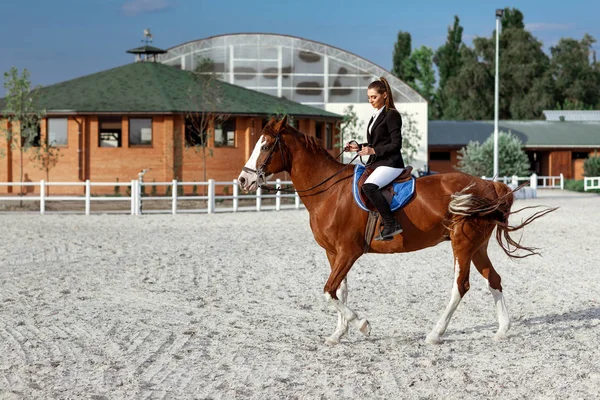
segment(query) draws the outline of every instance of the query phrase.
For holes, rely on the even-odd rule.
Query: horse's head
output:
[[[260,186],[266,183],[267,179],[274,174],[283,171],[285,167],[284,145],[281,136],[285,132],[287,125],[287,115],[278,122],[273,117],[263,129],[261,136],[258,140],[252,153],[242,170],[238,178],[240,187],[244,190],[255,190]]]

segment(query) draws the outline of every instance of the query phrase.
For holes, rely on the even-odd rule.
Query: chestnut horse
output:
[[[501,339],[506,336],[510,323],[500,279],[487,254],[488,243],[495,227],[497,241],[508,256],[518,258],[535,253],[535,249],[523,247],[508,235],[554,209],[539,211],[517,226],[509,226],[508,219],[514,196],[510,188],[503,183],[487,181],[467,174],[457,172],[426,176],[416,180],[414,197],[408,204],[394,214],[405,230],[390,241],[371,241],[368,253],[396,253],[420,250],[450,240],[453,250],[455,275],[450,301],[438,322],[426,338],[427,343],[439,343],[457,306],[469,288],[469,275],[471,261],[486,281],[495,303],[499,324],[495,339]],[[352,195],[353,168],[338,162],[322,148],[319,142],[288,125],[286,116],[280,122],[270,119],[238,179],[242,190],[253,190],[266,184],[266,179],[272,174],[287,171],[310,216],[310,226],[317,243],[325,249],[332,270],[324,288],[326,298],[338,312],[337,330],[325,341],[331,345],[337,344],[347,332],[349,323],[366,336],[370,335],[370,324],[346,305],[348,291],[346,277],[356,260],[364,253],[364,235],[368,214],[357,206]],[[516,255],[514,250],[526,250],[528,255]]]

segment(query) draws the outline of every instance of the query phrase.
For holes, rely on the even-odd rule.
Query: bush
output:
[[[592,157],[587,158],[584,162],[584,176],[589,177],[596,177],[600,176],[600,158],[597,154],[597,150]]]
[[[510,132],[499,132],[498,144],[499,162],[499,176],[522,176],[530,174],[530,162],[528,156],[522,149],[522,144],[521,140]],[[477,176],[493,176],[494,158],[494,141],[493,134],[482,144],[475,142],[471,142],[465,147],[458,151],[458,169],[463,172]]]
[[[565,190],[568,190],[577,192],[596,193],[600,193],[600,190],[596,189],[585,191],[584,190],[584,180],[565,180],[564,186]]]

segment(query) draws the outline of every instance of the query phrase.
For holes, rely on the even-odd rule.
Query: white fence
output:
[[[584,191],[592,190],[597,189],[595,190],[600,190],[600,177],[584,177]]]
[[[273,194],[263,194],[260,188],[253,194],[240,194],[237,180],[225,182],[218,182],[212,179],[207,182],[179,182],[175,180],[168,182],[143,182],[139,180],[133,180],[129,183],[117,182],[68,182],[21,182],[0,183],[0,187],[39,187],[39,195],[24,195],[0,196],[0,201],[15,201],[32,202],[39,201],[39,212],[43,215],[47,210],[46,203],[50,201],[74,201],[85,202],[85,215],[91,215],[91,202],[108,201],[119,201],[128,202],[131,215],[138,215],[150,213],[170,213],[174,215],[178,213],[204,213],[250,211],[292,209],[298,209],[303,206],[297,193],[282,193],[278,191]],[[52,186],[65,186],[84,187],[84,195],[77,196],[47,195],[47,189]],[[129,192],[126,196],[96,196],[92,194],[92,187],[127,187]],[[170,196],[148,196],[144,195],[145,187],[155,187],[162,186],[170,188]],[[180,189],[184,186],[207,187],[207,195],[180,195]],[[144,203],[159,200],[170,202],[170,209],[161,209],[143,210]],[[177,206],[180,201],[197,200],[203,201],[205,207],[190,209],[181,209]],[[231,195],[216,195],[215,186],[232,187]],[[292,190],[292,182],[277,179],[275,186],[279,188],[288,184]],[[263,205],[263,199],[274,199],[274,205]],[[231,206],[222,207],[220,203],[224,203],[224,200],[231,200]],[[293,204],[282,204],[282,199],[293,199]],[[252,205],[241,205],[239,201],[252,200]]]
[[[497,180],[506,184],[513,184],[518,185],[524,182],[528,181],[530,182],[529,186],[534,189],[564,189],[564,177],[562,173],[558,176],[538,176],[537,174],[533,174],[528,177],[520,177],[516,176],[508,177],[506,176],[502,177],[498,177]],[[493,178],[484,176],[481,178],[489,180],[493,180]]]

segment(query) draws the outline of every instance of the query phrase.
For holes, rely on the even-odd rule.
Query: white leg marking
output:
[[[442,315],[433,329],[426,337],[426,342],[430,344],[437,344],[441,343],[441,337],[445,332],[451,318],[461,300],[457,282],[460,270],[458,260],[455,260],[455,277],[450,301]]]
[[[365,319],[360,319],[356,313],[351,309],[344,304],[338,299],[333,299],[329,293],[325,293],[325,297],[328,302],[335,307],[335,308],[342,316],[345,319],[361,332],[363,335],[368,336],[370,335],[370,326],[369,322]]]
[[[347,333],[348,329],[348,321],[343,317],[342,313],[338,311],[338,319],[336,329],[332,335],[326,339],[326,343],[330,345],[334,345],[339,343],[342,337]],[[347,281],[346,277],[336,292],[337,297],[343,304],[347,303],[348,290]]]
[[[495,304],[497,312],[499,324],[499,328],[497,332],[494,337],[495,340],[501,340],[505,338],[510,327],[510,320],[503,293],[496,289],[491,288],[488,281],[487,285],[494,299]]]

